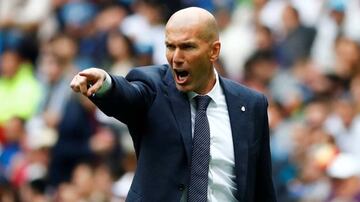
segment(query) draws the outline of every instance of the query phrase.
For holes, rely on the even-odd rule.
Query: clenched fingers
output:
[[[72,80],[70,85],[72,89],[76,92],[79,92],[85,95],[87,95],[88,87],[88,85],[89,81],[88,81],[87,77],[83,76],[80,76],[78,73]]]

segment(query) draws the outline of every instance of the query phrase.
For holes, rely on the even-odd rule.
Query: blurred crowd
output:
[[[104,115],[87,98],[72,93],[69,84],[74,74],[83,69],[94,66],[102,68],[114,74],[125,76],[133,67],[166,63],[164,39],[164,28],[166,21],[173,12],[183,7],[194,6],[205,8],[214,14],[219,24],[222,44],[221,57],[215,67],[220,74],[264,93],[269,101],[269,120],[274,180],[280,202],[360,202],[360,0],[141,0],[0,0],[0,201],[5,202],[70,202],[87,201],[91,202],[124,201],[136,167],[136,158],[126,126]]]

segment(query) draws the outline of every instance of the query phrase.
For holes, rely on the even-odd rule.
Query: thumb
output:
[[[103,83],[103,80],[97,80],[97,82],[96,82],[90,86],[90,87],[87,92],[87,96],[90,96],[97,92],[101,87]]]

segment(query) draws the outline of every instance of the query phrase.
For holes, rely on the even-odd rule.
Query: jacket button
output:
[[[185,187],[185,185],[183,184],[179,184],[178,187],[179,192],[180,191],[184,191]]]

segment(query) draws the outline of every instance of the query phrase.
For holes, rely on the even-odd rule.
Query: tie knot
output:
[[[211,99],[212,98],[207,95],[199,95],[195,97],[196,105],[196,109],[198,110],[202,110],[206,111],[207,108],[211,100]]]

